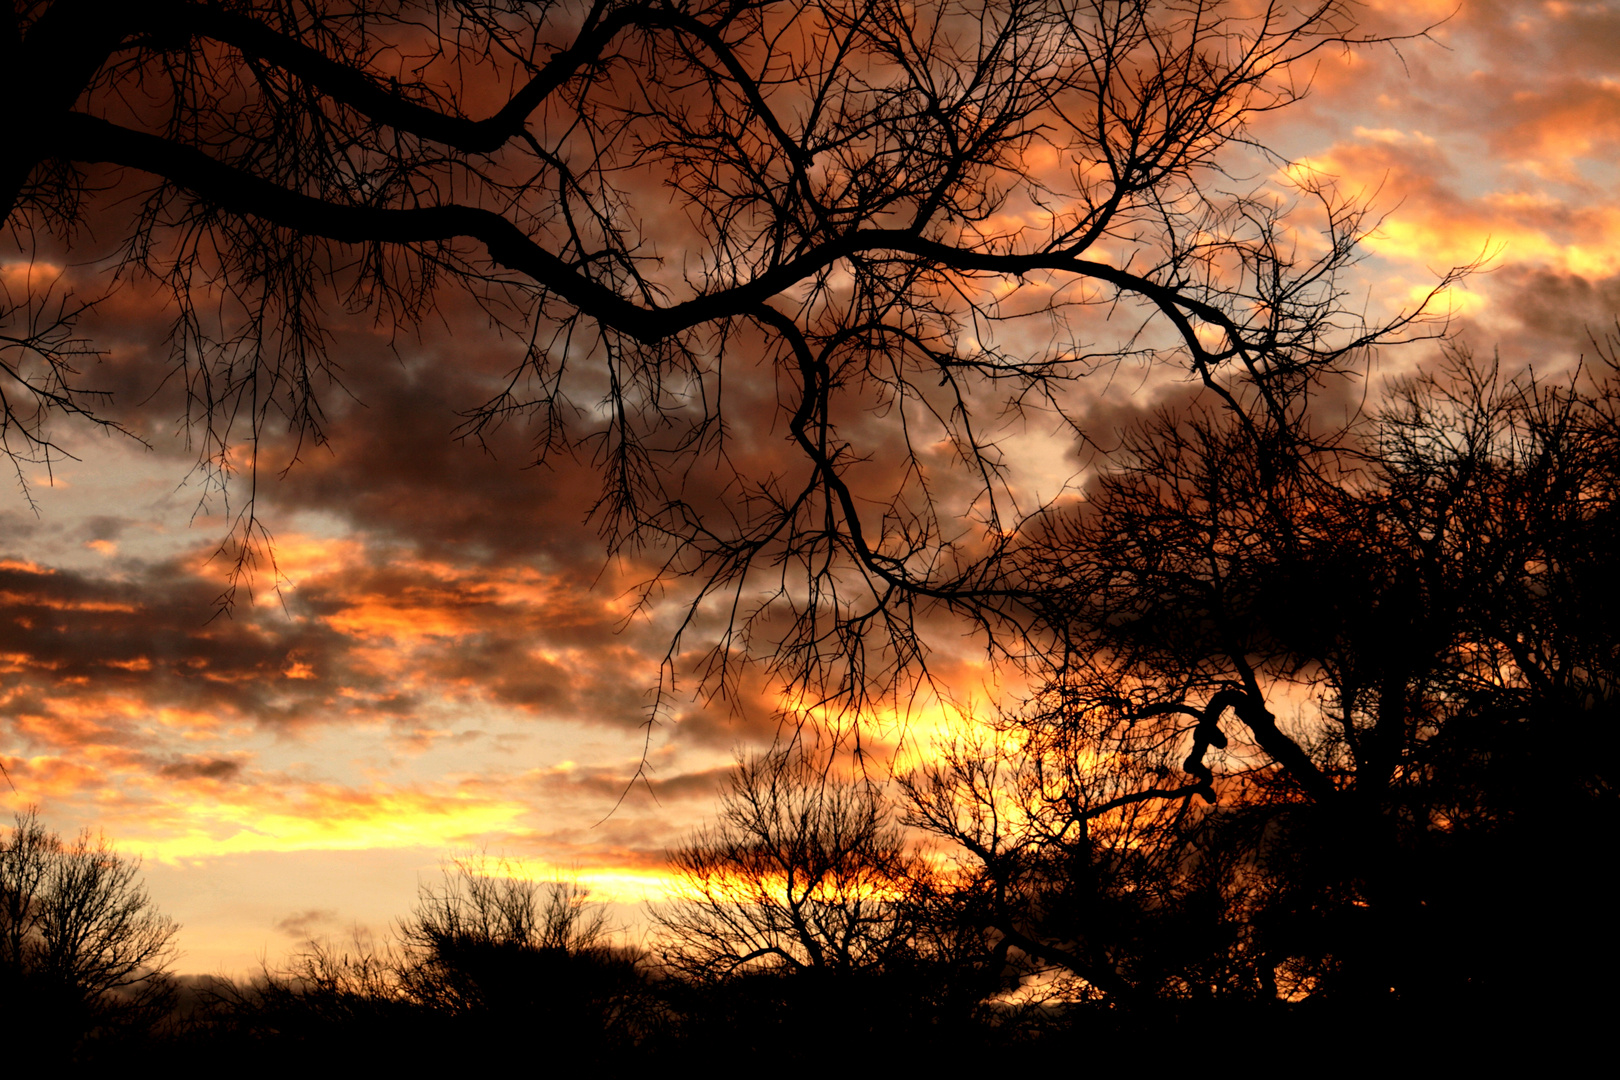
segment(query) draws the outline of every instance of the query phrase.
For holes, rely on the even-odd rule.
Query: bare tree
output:
[[[174,957],[173,940],[179,926],[156,910],[139,878],[139,862],[119,856],[104,838],[83,833],[70,844],[44,828],[33,810],[15,817],[15,826],[0,844],[0,972],[11,1022],[42,1025],[75,1038],[100,1023],[132,1019],[152,1020],[168,1003],[173,992],[165,975]]]
[[[407,946],[429,952],[441,949],[446,943],[465,938],[519,945],[530,948],[587,949],[605,945],[607,926],[605,909],[588,901],[589,891],[569,881],[536,882],[523,876],[520,868],[505,860],[480,856],[454,859],[444,873],[441,887],[422,886],[414,914],[401,926],[401,939]]]
[[[597,967],[628,975],[635,965],[615,956],[609,946],[606,908],[588,901],[588,891],[571,882],[537,882],[524,878],[517,867],[498,859],[468,858],[456,860],[445,873],[441,887],[422,886],[414,913],[398,925],[402,953],[399,970],[403,991],[415,1001],[449,1011],[492,1010],[511,1012],[544,996],[573,994],[590,999],[599,988],[582,985],[579,977],[586,968]]]
[[[125,241],[105,283],[150,277],[170,289],[172,364],[190,394],[204,459],[228,471],[231,446],[288,424],[298,445],[325,438],[319,393],[337,378],[322,313],[337,304],[405,329],[459,291],[520,340],[508,387],[466,416],[472,439],[514,415],[533,422],[539,454],[587,452],[605,478],[596,516],[611,551],[655,544],[667,560],[656,580],[691,579],[691,633],[707,599],[727,598],[734,617],[711,635],[701,685],[718,690],[752,657],[823,704],[853,708],[926,669],[918,618],[943,606],[994,632],[991,647],[1019,652],[1025,589],[1007,560],[1024,518],[998,441],[1033,410],[1084,437],[1073,381],[1126,360],[1198,380],[1255,438],[1283,447],[1305,437],[1299,395],[1317,379],[1359,364],[1369,348],[1423,332],[1419,309],[1371,326],[1346,306],[1339,278],[1370,224],[1363,207],[1279,164],[1249,134],[1252,117],[1296,102],[1323,51],[1369,46],[1342,3],[1226,5],[1216,0],[989,0],[985,2],[613,0],[529,4],[512,0],[15,0],[0,40],[0,66],[32,105],[14,116],[0,202],[20,253],[82,249],[91,215],[123,215]],[[55,412],[95,412],[72,369],[83,352],[70,315],[32,293],[6,302],[15,329],[1,342],[7,447],[46,460],[56,451],[42,420]],[[775,384],[782,455],[733,456],[728,383]],[[238,558],[258,527],[250,484],[239,507]],[[862,420],[886,416],[880,440]]]
[[[917,946],[919,928],[911,891],[928,876],[924,862],[912,851],[877,788],[868,781],[835,779],[802,752],[779,749],[741,760],[721,796],[717,822],[698,831],[670,856],[679,883],[676,896],[654,914],[669,943],[664,959],[677,971],[700,978],[719,978],[752,970],[824,973],[834,975],[876,971],[909,955]]]

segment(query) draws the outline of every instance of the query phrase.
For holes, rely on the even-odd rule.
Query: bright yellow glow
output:
[[[1341,192],[1382,205],[1400,202],[1364,242],[1368,251],[1427,271],[1489,259],[1492,265],[1511,263],[1538,265],[1558,272],[1594,278],[1620,274],[1620,208],[1596,201],[1577,205],[1541,190],[1497,190],[1474,197],[1452,189],[1432,173],[1445,168],[1434,139],[1421,132],[1357,128],[1359,142],[1337,145],[1320,157],[1296,161],[1284,171],[1289,180],[1300,185],[1330,177]],[[1591,139],[1575,131],[1567,138],[1540,130],[1526,157],[1505,163],[1522,174],[1544,175],[1567,172],[1560,155],[1584,152]]]
[[[538,858],[510,857],[491,861],[487,866],[475,861],[469,865],[476,871],[535,882],[564,881],[574,882],[588,890],[590,901],[632,904],[666,899],[676,894],[680,881],[661,866],[601,866],[589,867],[569,866]]]
[[[1433,291],[1427,286],[1417,285],[1408,290],[1408,299],[1415,305],[1427,302],[1429,311],[1440,316],[1469,316],[1477,314],[1487,306],[1487,301],[1483,294],[1456,286]]]
[[[528,808],[514,801],[481,799],[463,794],[442,795],[408,790],[358,790],[318,784],[294,793],[264,793],[259,801],[228,790],[179,808],[180,814],[164,823],[160,837],[129,836],[130,846],[153,858],[172,862],[246,853],[333,850],[343,851],[419,847],[448,849],[490,833],[512,831]]]

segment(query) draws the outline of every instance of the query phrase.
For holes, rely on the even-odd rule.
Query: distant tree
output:
[[[671,898],[654,909],[663,966],[680,984],[669,992],[690,1047],[775,1053],[816,1038],[834,1039],[842,1051],[870,1061],[933,1062],[940,1047],[914,1043],[931,1032],[949,1031],[950,1046],[965,1054],[983,1031],[983,1002],[1003,985],[1005,953],[986,941],[979,925],[961,915],[945,874],[934,868],[900,826],[879,785],[865,778],[836,776],[814,753],[780,748],[741,759],[721,795],[717,817],[670,854],[677,881]]]
[[[431,1009],[465,1017],[485,1017],[492,1026],[516,1024],[542,1027],[574,1040],[630,1040],[643,1003],[641,972],[634,954],[611,945],[605,908],[588,900],[588,891],[571,882],[536,882],[523,877],[519,869],[499,859],[470,858],[454,861],[439,887],[422,886],[415,911],[398,925],[400,989],[412,1000]]]
[[[149,1024],[162,1015],[173,995],[167,974],[175,954],[172,942],[179,925],[156,910],[139,878],[139,861],[120,857],[104,837],[81,833],[72,843],[45,829],[32,809],[15,817],[15,825],[0,843],[0,1011],[11,1030],[28,1033],[70,1051],[79,1039],[99,1028],[121,1029]]]
[[[537,882],[521,876],[521,869],[505,860],[481,857],[456,858],[444,872],[441,887],[421,886],[413,915],[399,926],[404,945],[425,955],[439,954],[465,941],[518,945],[527,948],[579,951],[605,947],[608,935],[607,915],[602,905],[589,902],[589,890],[569,881]]]
[[[740,760],[722,793],[716,823],[699,830],[669,857],[678,882],[675,896],[654,914],[667,939],[666,962],[683,974],[704,978],[724,977],[754,969],[835,974],[880,970],[913,949],[919,925],[909,895],[913,884],[927,874],[923,862],[912,850],[877,787],[868,781],[839,779],[802,753],[780,749]]]

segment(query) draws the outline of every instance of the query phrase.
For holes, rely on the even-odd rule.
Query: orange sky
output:
[[[0,502],[0,755],[14,787],[0,789],[5,808],[37,804],[57,829],[99,828],[144,859],[154,897],[182,923],[182,970],[244,972],[314,934],[386,928],[446,855],[482,847],[517,858],[532,874],[575,873],[603,897],[631,906],[659,893],[662,852],[705,814],[734,746],[768,742],[774,731],[771,688],[754,679],[736,703],[681,700],[650,736],[651,789],[637,788],[614,810],[644,751],[650,691],[678,615],[666,605],[635,611],[636,566],[604,563],[600,541],[585,520],[594,478],[577,464],[526,470],[522,432],[498,435],[491,456],[450,439],[456,412],[509,364],[510,348],[469,321],[424,337],[399,364],[366,325],[337,328],[350,385],[365,406],[335,402],[331,451],[316,450],[263,496],[279,567],[260,566],[252,597],[227,618],[213,618],[223,568],[209,558],[224,529],[220,500],[205,502],[160,396],[150,408],[153,451],[62,425],[61,438],[81,459],[30,479],[37,517],[15,493]],[[1486,257],[1488,269],[1448,296],[1456,330],[1479,351],[1548,371],[1569,365],[1620,314],[1620,69],[1620,10],[1606,3],[1462,3],[1431,4],[1432,40],[1323,59],[1308,99],[1259,128],[1260,138],[1347,192],[1366,192],[1385,216],[1352,283],[1373,315],[1413,303],[1450,265]],[[101,318],[119,380],[154,346],[162,322],[127,292]],[[1050,497],[1079,466],[1070,446],[1034,429],[1011,440],[1027,486]],[[1385,2],[1364,11],[1369,30],[1419,29],[1423,5]],[[940,664],[968,692],[984,690],[984,669],[943,640]],[[1435,354],[1426,344],[1385,358],[1386,371],[1424,362]],[[1138,388],[1124,379],[1108,391],[1124,400]]]

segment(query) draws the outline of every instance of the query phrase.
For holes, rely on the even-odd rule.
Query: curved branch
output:
[[[170,21],[166,29],[207,37],[228,44],[289,72],[324,94],[386,126],[470,153],[490,154],[523,135],[527,118],[554,92],[599,58],[610,42],[627,28],[681,30],[706,43],[744,88],[746,96],[774,135],[793,156],[799,173],[797,149],[760,99],[759,92],[717,30],[686,12],[654,9],[650,4],[619,8],[597,23],[592,17],[573,44],[556,52],[496,113],[478,120],[453,115],[401,98],[399,86],[386,86],[351,65],[333,59],[320,50],[267,27],[259,21],[210,6],[175,4],[163,8],[159,18]]]
[[[1173,317],[1183,337],[1197,344],[1186,313],[1235,331],[1235,324],[1218,308],[1145,277],[1103,263],[1058,253],[994,254],[956,247],[897,229],[858,229],[815,246],[796,258],[770,267],[747,281],[665,307],[639,305],[586,276],[495,211],[453,203],[406,209],[340,204],[296,192],[219,161],[194,148],[80,113],[67,113],[48,142],[52,154],[77,162],[118,164],[151,173],[219,206],[309,234],[344,243],[433,243],[465,238],[483,243],[494,262],[523,274],[600,322],[643,343],[656,343],[695,326],[757,311],[764,300],[848,257],[885,251],[922,258],[953,270],[1019,276],[1039,270],[1066,272],[1108,283],[1149,300]]]

